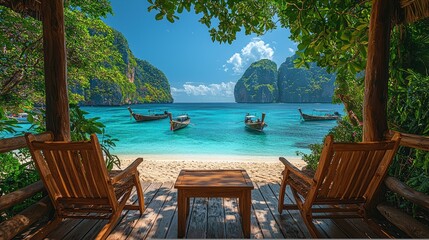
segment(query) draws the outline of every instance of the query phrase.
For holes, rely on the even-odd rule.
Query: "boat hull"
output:
[[[339,117],[335,115],[331,116],[318,116],[303,114],[301,114],[303,120],[306,121],[315,121],[332,120],[338,120],[339,118]]]
[[[133,117],[137,122],[150,121],[156,120],[163,119],[167,118],[168,116],[167,114],[151,115],[145,115],[137,114],[133,113],[132,115]]]
[[[264,128],[266,125],[266,124],[262,122],[260,123],[245,123],[245,127],[248,129],[255,131],[257,131],[262,132]]]
[[[190,119],[187,120],[182,122],[179,122],[174,120],[170,121],[170,128],[173,132],[174,131],[187,127],[190,123]]]
[[[337,120],[341,117],[337,114],[330,114],[321,116],[313,115],[304,114],[301,109],[298,109],[300,113],[302,120],[307,121],[316,121],[333,120]]]
[[[168,113],[167,112],[155,114],[147,115],[138,114],[134,113],[130,107],[128,107],[128,109],[130,113],[137,122],[150,121],[156,120],[163,119],[168,117]]]

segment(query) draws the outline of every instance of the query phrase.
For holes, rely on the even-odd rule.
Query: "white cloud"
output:
[[[232,65],[232,69],[235,74],[241,74],[244,70],[249,65],[253,62],[263,59],[268,59],[273,60],[274,50],[270,46],[270,45],[266,43],[262,40],[258,38],[253,38],[251,42],[250,42],[243,48],[242,48],[240,53],[235,53],[227,60],[227,64],[224,65],[224,71],[228,71],[228,65]]]
[[[184,89],[180,89],[173,87],[171,87],[171,90],[172,94],[184,92]]]
[[[171,87],[171,91],[173,95],[177,95],[182,93],[186,93],[187,95],[200,96],[222,96],[226,97],[233,96],[234,89],[235,83],[233,82],[223,82],[219,84],[213,84],[205,85],[203,84],[195,85],[192,83],[187,83],[183,84],[183,88],[177,88]]]
[[[290,48],[287,49],[292,53],[296,52],[295,51],[294,49]]]
[[[235,53],[233,56],[232,55],[228,61],[227,59],[227,63],[230,64],[232,64],[232,68],[234,72],[242,72],[243,63],[241,55],[239,53]]]

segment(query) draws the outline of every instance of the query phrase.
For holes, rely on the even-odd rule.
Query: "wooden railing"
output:
[[[405,133],[401,133],[401,142],[400,144],[401,146],[413,148],[426,151],[429,151],[429,137],[412,134]],[[386,138],[389,139],[394,136],[395,131],[394,131],[389,130],[385,135]]]
[[[385,203],[380,203],[377,207],[381,214],[390,222],[403,231],[412,238],[429,238],[429,227],[423,224],[402,211]],[[429,196],[410,188],[405,184],[393,177],[388,176],[385,180],[385,184],[389,190],[400,195],[407,200],[421,207],[426,210],[429,210]],[[422,136],[411,134],[401,133],[401,141],[400,145],[406,147],[427,151],[429,151],[429,137]],[[394,135],[395,131],[390,131],[385,135],[388,140]]]
[[[49,198],[45,196],[45,198],[19,213],[6,221],[0,223],[0,239],[4,239],[6,240],[11,239],[47,214],[50,209],[52,209]],[[38,193],[44,191],[43,182],[39,181],[26,187],[0,197],[0,211],[2,211],[20,203]],[[16,150],[27,147],[25,139],[22,135],[21,137],[15,137],[0,140],[0,153],[10,152]],[[47,132],[42,134],[36,135],[36,139],[41,141],[48,140],[50,136]]]

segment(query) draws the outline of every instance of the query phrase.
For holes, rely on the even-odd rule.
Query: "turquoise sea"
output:
[[[147,122],[137,122],[131,118],[126,106],[110,107],[83,107],[82,109],[90,113],[88,117],[100,117],[100,121],[106,125],[106,133],[120,140],[112,153],[120,155],[167,154],[195,154],[228,155],[285,156],[296,156],[295,151],[309,152],[308,145],[321,142],[328,131],[336,125],[336,121],[307,122],[300,121],[300,116],[297,109],[301,107],[304,113],[310,113],[315,109],[333,109],[341,113],[344,106],[331,104],[256,104],[219,103],[176,103],[172,104],[151,104],[133,105],[132,108],[135,113],[147,114],[149,109],[158,109],[170,111],[175,116],[186,113],[191,117],[191,125],[183,129],[174,132],[170,131],[169,120],[165,119]],[[267,126],[262,133],[249,131],[244,126],[243,120],[246,113],[254,114],[261,116],[262,111],[266,113],[266,120]]]
[[[175,103],[173,104],[144,104],[131,106],[135,113],[148,114],[148,109],[158,109],[170,111],[175,116],[186,113],[191,117],[191,123],[188,127],[174,132],[170,131],[170,127],[168,118],[160,120],[147,122],[137,122],[131,118],[127,106],[99,107],[81,107],[89,113],[86,117],[99,117],[101,122],[106,125],[106,133],[119,140],[111,153],[119,155],[151,155],[174,154],[188,155],[193,154],[259,156],[296,156],[296,151],[309,153],[308,145],[314,143],[321,143],[324,137],[330,129],[336,125],[336,121],[302,122],[297,108],[301,108],[304,113],[312,113],[313,109],[330,109],[343,113],[343,106],[323,103],[301,104],[303,103],[265,104],[213,103]],[[244,126],[244,116],[249,113],[260,117],[262,112],[266,113],[265,121],[268,125],[262,133],[247,130]],[[30,126],[22,123],[22,128],[17,130],[22,131]]]

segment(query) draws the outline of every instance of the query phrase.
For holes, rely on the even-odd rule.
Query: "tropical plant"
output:
[[[348,118],[346,117],[338,121],[338,125],[334,127],[330,130],[328,134],[333,136],[335,142],[360,142],[362,139],[363,130],[362,126],[352,124]],[[314,144],[310,144],[309,147],[311,152],[308,154],[299,151],[295,153],[303,158],[301,159],[307,163],[307,168],[312,170],[316,170],[318,165],[321,154],[323,147],[323,143],[318,143]]]
[[[120,167],[120,160],[117,156],[110,153],[110,150],[114,148],[118,139],[113,138],[109,135],[105,134],[105,125],[99,121],[100,117],[88,118],[84,117],[89,113],[82,110],[76,105],[70,105],[70,119],[71,137],[72,141],[84,141],[89,140],[92,133],[96,133],[102,135],[100,143],[105,159],[106,165],[109,171],[115,166]]]
[[[20,127],[16,124],[18,123],[16,119],[12,119],[7,117],[7,113],[5,109],[4,108],[0,106],[0,133],[3,132],[14,133],[16,132],[15,128]]]
[[[28,150],[21,150],[17,152],[4,153],[0,154],[0,196],[16,190],[20,189],[33,183],[39,180],[39,176],[36,170],[35,170],[33,161],[29,158],[29,154]],[[40,193],[26,200],[22,203],[5,210],[0,216],[0,222],[12,216],[21,211],[35,202],[41,199],[42,194]]]
[[[65,1],[65,14],[68,81],[70,93],[70,101],[75,104],[85,99],[85,89],[89,87],[90,79],[102,79],[118,85],[125,96],[135,92],[135,88],[128,80],[119,65],[127,66],[118,50],[114,45],[114,31],[99,18],[104,17],[112,11],[109,0],[95,1]],[[0,103],[9,109],[15,108],[25,102],[29,102],[43,105],[44,101],[42,30],[41,22],[29,17],[25,17],[7,8],[0,6],[0,45],[2,49],[2,54],[0,58]]]

